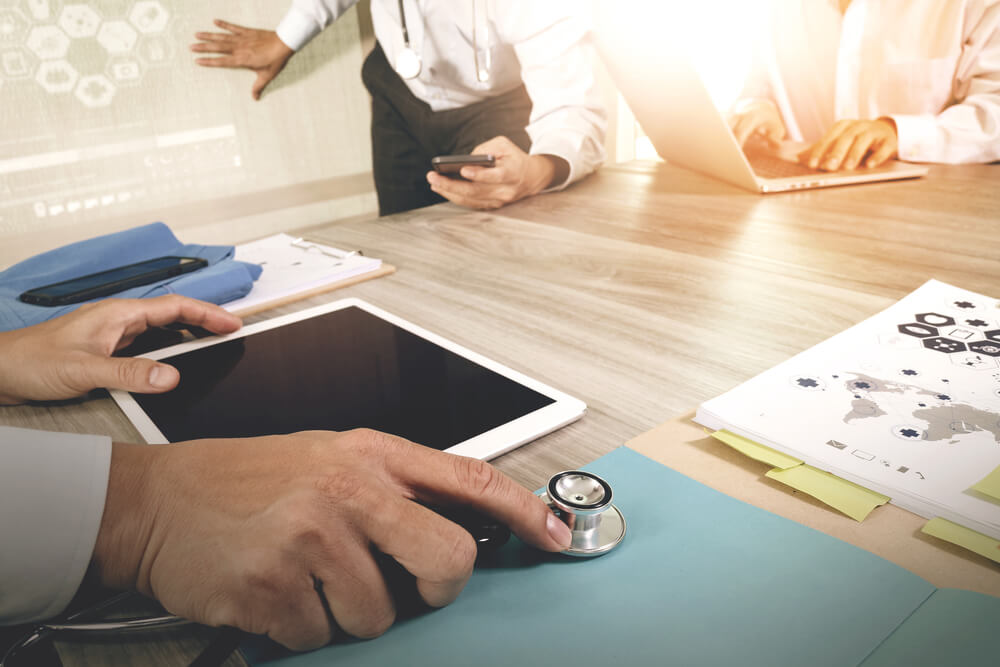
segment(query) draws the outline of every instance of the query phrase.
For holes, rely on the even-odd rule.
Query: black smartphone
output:
[[[439,173],[447,175],[458,175],[462,167],[466,166],[495,167],[495,159],[493,155],[480,155],[457,155],[439,156],[432,158],[431,163],[434,170]]]
[[[77,303],[117,293],[130,288],[153,283],[167,278],[194,271],[209,265],[204,258],[165,256],[136,263],[28,290],[18,296],[22,302],[43,306],[59,306]]]

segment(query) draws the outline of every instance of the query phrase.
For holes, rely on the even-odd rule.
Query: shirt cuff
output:
[[[940,142],[940,133],[936,115],[889,115],[896,125],[898,147],[897,151],[899,160],[914,162],[929,162],[939,160],[942,153]]]
[[[0,577],[3,593],[0,597],[0,625],[24,623],[52,617],[64,610],[77,591],[89,567],[104,511],[112,450],[111,439],[101,436],[43,432],[0,426],[0,530],[3,546],[0,550]]]
[[[603,147],[599,147],[599,155],[591,156],[583,156],[584,146],[587,142],[586,138],[566,133],[546,135],[533,142],[530,151],[530,155],[552,155],[566,161],[569,166],[567,177],[563,182],[554,184],[541,192],[548,192],[559,191],[593,172],[604,161]]]
[[[298,51],[322,31],[322,27],[312,17],[293,6],[289,10],[276,29],[277,35],[281,41],[294,51]]]

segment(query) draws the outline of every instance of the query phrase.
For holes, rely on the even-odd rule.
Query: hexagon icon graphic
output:
[[[995,330],[991,330],[987,331],[983,334],[986,339],[1000,343],[1000,328]]]
[[[27,45],[40,59],[58,59],[66,56],[70,43],[70,39],[58,26],[35,26],[28,35]]]
[[[106,70],[107,75],[113,82],[119,86],[130,86],[138,84],[141,80],[143,72],[142,66],[134,56],[130,55],[114,56],[109,59]]]
[[[140,40],[136,52],[142,62],[151,67],[159,66],[167,64],[174,56],[172,41],[167,39],[161,35],[144,35]]]
[[[11,79],[21,79],[30,77],[34,72],[34,68],[36,63],[29,53],[22,48],[16,48],[0,53],[0,69],[6,78]]]
[[[116,89],[113,83],[103,75],[90,75],[81,78],[76,88],[75,93],[76,97],[87,107],[94,108],[108,106],[113,99]]]
[[[937,335],[938,331],[936,328],[922,323],[906,323],[897,326],[899,332],[911,336],[920,338],[924,338]]]
[[[110,54],[120,54],[129,52],[135,45],[138,39],[138,34],[129,23],[119,20],[105,22],[101,25],[97,35],[97,42]]]
[[[942,327],[955,325],[955,319],[949,316],[936,313],[922,313],[916,315],[916,320],[920,323],[936,327]]]
[[[29,22],[19,10],[15,8],[0,8],[0,46],[12,46],[20,43],[27,31],[29,26]]]
[[[77,70],[68,62],[64,60],[56,60],[52,61],[46,61],[41,64],[35,78],[41,87],[50,93],[67,93],[73,90],[79,78]]]
[[[973,352],[991,357],[1000,357],[1000,342],[989,340],[984,341],[976,341],[968,344],[969,350]]]
[[[101,18],[91,7],[85,4],[72,4],[65,6],[59,17],[58,24],[71,38],[84,38],[96,35]]]
[[[959,352],[964,352],[967,348],[965,343],[947,338],[938,336],[940,337],[925,338],[922,342],[925,348],[949,354]]]
[[[949,355],[949,359],[953,364],[975,370],[985,370],[996,369],[998,364],[997,360],[988,356],[971,352]],[[997,352],[1000,353],[1000,347]]]
[[[169,13],[158,0],[142,0],[136,3],[129,14],[129,20],[141,33],[148,34],[162,32],[166,27],[170,17]]]
[[[52,0],[26,0],[27,7],[33,19],[37,21],[47,21],[51,19],[53,14],[53,4]]]

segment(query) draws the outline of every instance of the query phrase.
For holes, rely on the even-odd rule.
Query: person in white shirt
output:
[[[364,64],[363,79],[372,96],[373,168],[381,215],[449,200],[473,208],[492,209],[544,191],[562,188],[588,175],[603,162],[606,115],[593,73],[588,9],[570,0],[371,0],[371,10],[377,45]],[[199,32],[192,51],[218,55],[195,59],[197,64],[212,67],[242,67],[258,72],[251,92],[255,100],[299,49],[358,0],[295,0],[275,31],[251,29],[218,20],[214,23],[226,33]],[[464,167],[460,174],[465,180],[446,177],[429,170],[434,156],[469,153],[495,155],[496,168]]]
[[[570,544],[570,530],[534,495],[484,462],[439,452],[375,431],[306,432],[285,436],[197,441],[161,446],[122,444],[104,436],[50,433],[0,425],[0,626],[51,618],[65,608],[89,571],[107,587],[137,590],[160,601],[169,612],[211,626],[229,626],[268,636],[294,650],[312,649],[328,643],[336,628],[360,638],[381,635],[395,620],[394,602],[372,550],[390,556],[415,577],[419,595],[431,606],[445,606],[459,594],[472,571],[477,546],[469,532],[412,500],[474,507],[506,523],[524,540],[547,551],[560,551]],[[71,398],[101,386],[150,393],[168,391],[180,381],[176,368],[150,360],[110,356],[147,328],[180,321],[223,334],[240,328],[240,319],[213,305],[177,296],[141,300],[108,300],[32,327],[0,333],[0,404]]]
[[[768,38],[763,40],[757,77],[731,116],[731,125],[741,145],[755,135],[773,143],[787,136],[813,144],[800,158],[812,167],[831,171],[876,166],[891,158],[923,163],[982,163],[1000,160],[1000,0],[772,0]]]

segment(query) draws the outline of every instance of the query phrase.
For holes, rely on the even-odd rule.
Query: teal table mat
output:
[[[592,560],[544,554],[514,539],[477,569],[459,599],[450,606],[401,621],[378,639],[335,644],[311,653],[291,654],[257,638],[242,647],[251,664],[305,667],[325,665],[379,666],[394,665],[570,665],[577,667],[628,665],[859,665],[934,593],[935,587],[914,574],[854,546],[719,493],[629,449],[620,448],[585,467],[609,480],[629,528],[624,542],[614,552]]]

